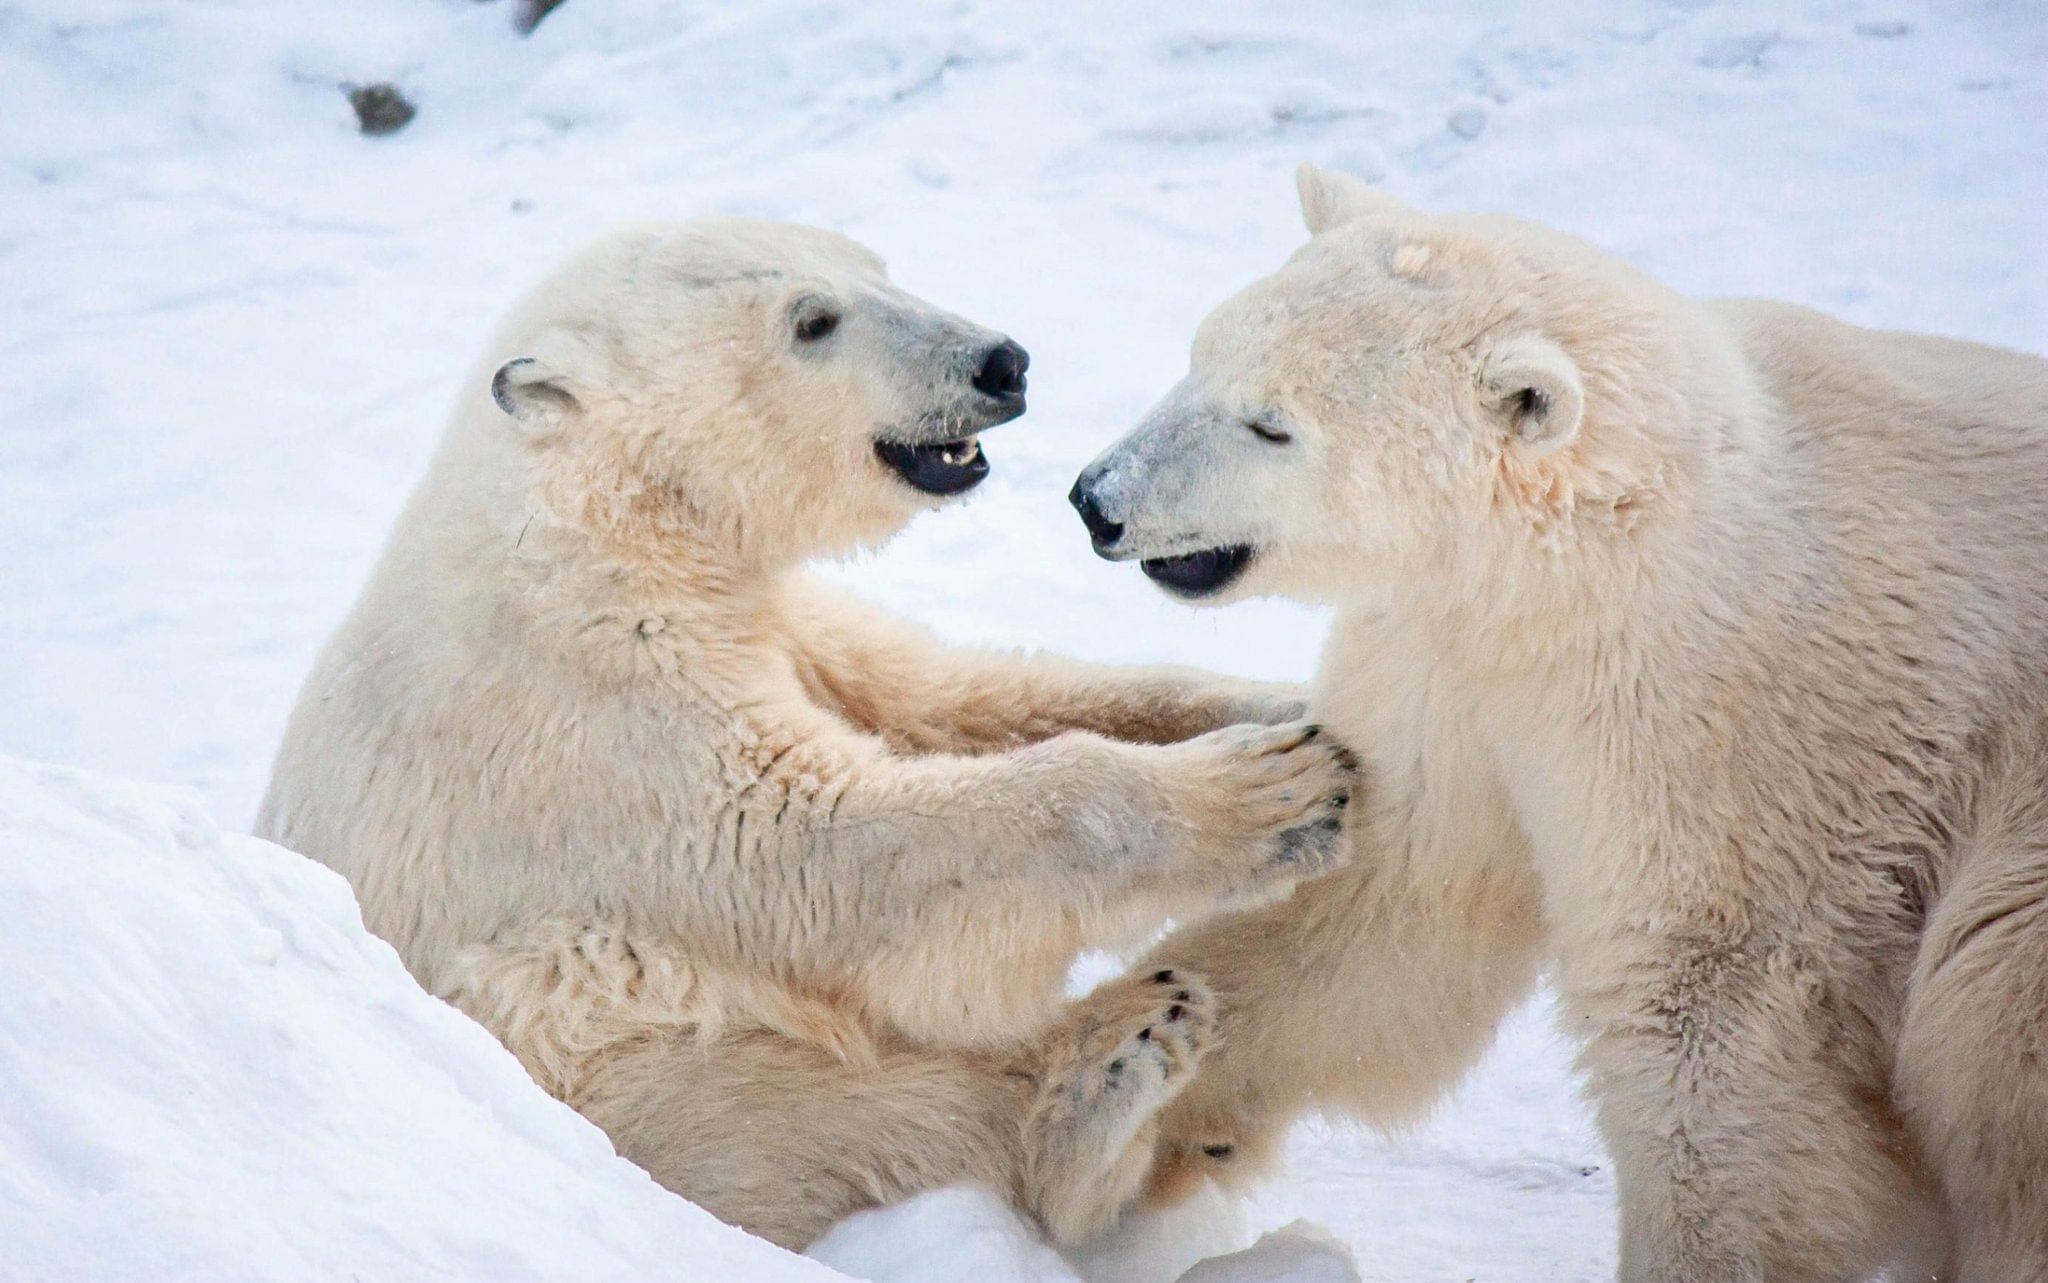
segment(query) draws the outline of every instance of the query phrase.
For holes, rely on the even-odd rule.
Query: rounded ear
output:
[[[1304,222],[1312,237],[1330,229],[1369,216],[1387,217],[1406,209],[1400,201],[1351,175],[1319,169],[1311,162],[1303,162],[1296,170],[1296,182]]]
[[[539,340],[534,355],[512,358],[497,369],[491,381],[491,396],[499,408],[520,427],[534,433],[549,431],[583,408],[577,393],[582,365],[580,345],[560,335],[548,335]]]
[[[1524,448],[1545,453],[1570,441],[1578,433],[1584,414],[1584,390],[1579,370],[1569,356],[1550,339],[1529,333],[1498,344],[1484,359],[1482,374],[1483,391],[1488,407],[1501,417],[1511,439]]]

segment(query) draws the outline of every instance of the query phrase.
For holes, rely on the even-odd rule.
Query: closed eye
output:
[[[1245,426],[1255,435],[1265,441],[1275,444],[1286,444],[1292,441],[1291,434],[1264,421],[1254,419],[1247,421]]]

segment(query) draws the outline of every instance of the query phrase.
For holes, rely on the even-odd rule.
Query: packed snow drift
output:
[[[255,839],[219,832],[193,794],[0,760],[0,902],[9,906],[0,964],[8,978],[0,1028],[0,1278],[29,1280],[644,1279],[675,1277],[679,1261],[697,1278],[799,1283],[833,1273],[719,1223],[618,1158],[603,1133],[539,1090],[484,1029],[418,988],[390,948],[363,931],[348,884],[320,865]]]

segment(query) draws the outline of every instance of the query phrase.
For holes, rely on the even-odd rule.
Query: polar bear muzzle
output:
[[[875,440],[874,450],[878,459],[911,486],[924,493],[942,497],[960,494],[975,487],[988,475],[989,465],[976,434],[980,431],[1015,419],[1025,412],[1029,353],[1013,340],[1004,338],[981,354],[973,364],[970,384],[975,396],[971,405],[935,418],[926,425],[929,432],[950,434],[934,440],[901,440],[886,436]]]
[[[1113,562],[1137,561],[1146,578],[1175,596],[1192,600],[1216,596],[1237,583],[1271,543],[1274,527],[1262,504],[1299,489],[1300,452],[1285,416],[1273,411],[1248,414],[1218,403],[1197,379],[1185,379],[1131,431],[1087,465],[1067,496],[1086,527],[1096,555]]]

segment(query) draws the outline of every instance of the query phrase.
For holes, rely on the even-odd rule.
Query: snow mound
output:
[[[1268,1233],[1249,1246],[1243,1207],[1214,1189],[1169,1210],[1136,1214],[1070,1261],[1047,1245],[1037,1231],[995,1195],[972,1186],[936,1190],[893,1206],[849,1216],[810,1249],[808,1255],[869,1283],[1206,1283],[1360,1283],[1350,1250],[1325,1230],[1301,1221]]]
[[[1251,1248],[1202,1263],[1183,1275],[1179,1283],[1360,1283],[1361,1277],[1350,1249],[1326,1231],[1306,1221],[1298,1221],[1263,1235]]]
[[[963,1186],[932,1191],[891,1207],[856,1213],[838,1224],[808,1250],[807,1255],[870,1283],[924,1283],[928,1280],[971,1279],[978,1283],[1082,1283],[1077,1273],[1027,1223],[994,1195],[975,1187]]]
[[[319,865],[259,840],[219,832],[193,795],[0,759],[0,902],[8,906],[0,969],[0,1278],[12,1280],[295,1280],[361,1279],[586,1280],[680,1278],[776,1283],[838,1276],[718,1222],[616,1156],[603,1134],[541,1091],[481,1027],[419,990],[389,947],[365,933],[346,882]]]

